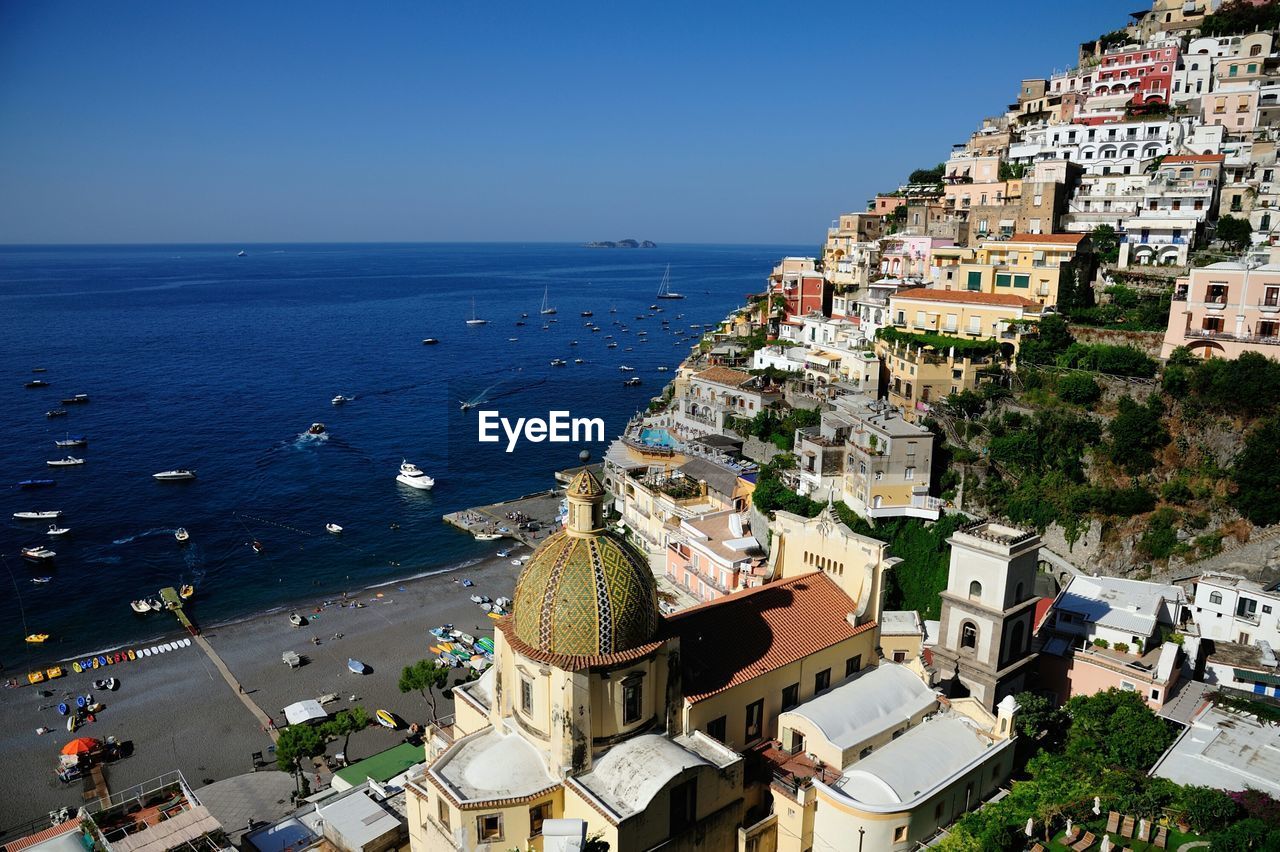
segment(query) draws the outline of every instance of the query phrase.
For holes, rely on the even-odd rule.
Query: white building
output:
[[[1280,649],[1280,591],[1275,588],[1265,589],[1262,585],[1238,576],[1222,573],[1207,573],[1195,579],[1192,588],[1194,615],[1202,636],[1209,639],[1249,645],[1265,640],[1272,648]]]
[[[1076,575],[1054,602],[1052,610],[1057,632],[1077,637],[1077,645],[1082,647],[1097,639],[1105,640],[1109,645],[1126,644],[1138,655],[1161,644],[1161,624],[1170,632],[1179,628],[1185,620],[1186,594],[1180,587],[1114,577]]]
[[[1199,713],[1152,769],[1151,774],[1185,785],[1206,786],[1228,791],[1242,791],[1250,788],[1262,791],[1274,797],[1280,797],[1280,726],[1262,721],[1242,713],[1221,709],[1211,704]]]

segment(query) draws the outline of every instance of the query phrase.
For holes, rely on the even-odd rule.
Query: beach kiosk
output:
[[[306,724],[315,721],[326,719],[328,715],[319,702],[313,699],[296,702],[284,708],[283,711],[288,725]]]

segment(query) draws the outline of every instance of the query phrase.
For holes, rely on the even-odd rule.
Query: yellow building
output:
[[[890,298],[890,321],[896,330],[917,334],[942,335],[964,340],[997,340],[1005,357],[1013,357],[1016,353],[1022,332],[1028,323],[1037,323],[1041,316],[1041,303],[1013,293],[916,288],[899,292]]]
[[[1016,234],[1007,240],[985,241],[973,249],[970,258],[954,253],[941,255],[933,266],[932,287],[945,290],[1017,295],[1045,306],[1056,305],[1063,285],[1069,283],[1073,275],[1088,275],[1090,270],[1082,264],[1089,247],[1087,234]]]

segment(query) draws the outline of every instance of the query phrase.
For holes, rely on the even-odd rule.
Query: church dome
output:
[[[517,581],[512,604],[515,638],[536,653],[561,656],[598,657],[630,651],[653,641],[659,621],[655,581],[646,559],[601,527],[602,486],[589,471],[581,471],[568,488],[569,518],[565,528],[551,535],[530,558]]]

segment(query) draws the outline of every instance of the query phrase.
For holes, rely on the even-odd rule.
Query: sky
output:
[[[937,164],[987,116],[1004,111],[1022,80],[1073,66],[1078,43],[1124,25],[1132,4],[1086,0],[1066,5],[1003,0],[981,4],[776,2],[599,3],[274,0],[260,2],[0,0],[0,243],[108,243],[336,241],[580,241],[629,237],[666,242],[809,244],[820,242],[831,219],[900,184],[912,169]]]

